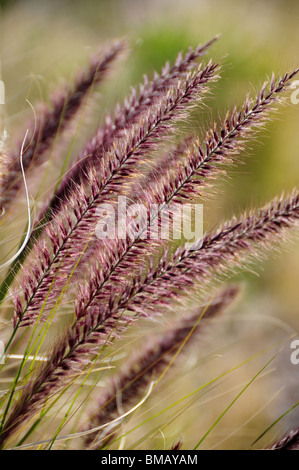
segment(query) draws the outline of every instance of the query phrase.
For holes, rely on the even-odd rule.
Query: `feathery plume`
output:
[[[171,261],[165,255],[156,268],[151,268],[145,278],[140,275],[134,279],[117,299],[112,292],[107,306],[91,302],[85,315],[64,333],[49,361],[36,378],[27,385],[3,427],[0,439],[0,446],[3,446],[16,429],[40,409],[47,398],[57,392],[68,381],[68,377],[82,371],[91,361],[90,356],[98,357],[100,349],[121,330],[127,327],[130,322],[141,315],[145,316],[156,313],[158,306],[166,307],[200,283],[201,285],[209,279],[212,273],[217,274],[240,266],[243,260],[252,256],[256,257],[259,252],[258,247],[269,248],[273,242],[285,234],[286,230],[299,221],[299,194],[295,193],[286,198],[276,199],[265,208],[224,225],[216,232],[206,236],[199,249],[178,250]],[[124,312],[134,312],[135,316],[129,315]],[[78,304],[83,301],[79,297]]]
[[[148,217],[151,222],[162,212],[174,204],[182,203],[193,196],[198,194],[198,188],[222,171],[222,165],[231,163],[233,159],[243,148],[246,138],[253,134],[255,129],[263,124],[273,106],[280,98],[281,92],[287,88],[291,80],[298,71],[286,74],[276,82],[273,77],[268,90],[266,81],[254,102],[247,98],[241,111],[234,110],[225,120],[218,131],[215,124],[213,131],[208,131],[204,144],[193,146],[185,165],[177,169],[175,180],[168,175],[158,183],[156,188],[153,187],[142,196],[148,206],[157,207],[157,213],[150,213]],[[30,271],[26,273],[23,282],[26,306],[22,308],[21,299],[17,296],[15,322],[25,326],[35,321],[46,298],[48,307],[52,305],[51,301],[62,287],[72,266],[71,256],[65,257],[69,244],[63,238],[61,250],[57,247],[59,255],[55,261],[56,269],[37,272],[37,266],[34,262],[34,268],[36,273],[34,287],[29,293],[34,277]],[[136,239],[116,240],[116,245],[112,240],[109,253],[102,249],[101,260],[102,271],[98,279],[93,276],[90,284],[94,292],[90,294],[88,298],[102,299],[103,285],[109,281],[109,270],[113,272],[112,282],[119,281],[123,276],[127,276],[128,265],[132,270],[136,268],[138,257],[144,259],[145,254],[150,255],[151,245],[136,235]],[[66,231],[66,238],[73,242],[73,233],[82,232],[79,227],[82,222],[85,233],[93,233],[92,227],[88,228],[85,222],[89,213],[94,214],[98,194],[103,195],[95,180],[90,185],[94,187],[91,200],[88,199],[82,187],[70,204],[79,212],[78,224],[73,231],[70,225]],[[117,177],[114,185],[111,181],[104,193],[108,196],[118,191]],[[58,233],[63,230],[64,220],[70,220],[69,209],[62,211],[63,216],[60,220]],[[40,259],[45,259],[44,250],[48,259],[48,250],[40,247]],[[76,234],[78,250],[82,244],[82,238]],[[179,153],[188,144],[187,140],[178,147]],[[108,285],[106,291],[109,295],[112,286]],[[50,239],[59,238],[52,233]],[[77,251],[70,248],[71,252],[75,253],[77,258]],[[62,266],[66,258],[67,266]],[[108,201],[100,198],[101,203]],[[86,201],[83,205],[77,201]],[[53,288],[53,279],[57,280]],[[79,221],[83,212],[83,220]],[[111,260],[111,255],[114,259],[114,264]],[[47,272],[51,273],[50,280]],[[56,274],[60,269],[60,276]],[[70,238],[68,230],[72,233]],[[45,280],[40,282],[42,276]],[[49,267],[54,267],[52,262]]]
[[[51,100],[50,105],[41,107],[37,116],[37,123],[33,122],[28,125],[30,131],[26,140],[23,158],[23,163],[25,171],[36,168],[44,163],[46,159],[46,152],[52,144],[57,133],[62,131],[75,115],[88,93],[92,86],[99,84],[107,74],[111,64],[119,55],[124,49],[124,42],[116,42],[104,55],[98,54],[91,58],[89,68],[78,73],[74,85],[54,94]],[[2,177],[1,199],[6,210],[13,200],[15,195],[22,183],[22,177],[19,159],[19,149],[17,152],[8,156],[7,168]]]
[[[84,150],[80,155],[76,164],[65,176],[61,182],[59,189],[54,195],[50,202],[46,204],[37,217],[35,227],[34,238],[30,237],[27,247],[19,261],[13,264],[7,276],[6,280],[1,284],[0,295],[3,299],[22,264],[26,258],[26,254],[30,250],[42,233],[45,222],[49,222],[59,210],[62,206],[67,205],[69,194],[80,181],[86,181],[87,167],[92,166],[96,166],[101,159],[105,149],[113,148],[113,143],[120,137],[125,136],[127,132],[132,132],[134,126],[148,110],[152,106],[165,97],[169,88],[176,85],[180,80],[184,80],[186,76],[195,66],[196,62],[200,56],[204,55],[208,49],[218,38],[218,35],[204,45],[200,45],[195,49],[190,48],[184,57],[180,52],[173,67],[167,63],[162,70],[161,75],[156,74],[151,82],[145,75],[143,85],[140,86],[140,92],[133,88],[129,97],[122,106],[117,106],[115,113],[114,119],[107,117],[104,128],[99,129],[95,136],[86,146]]]
[[[233,162],[235,157],[243,148],[246,138],[253,135],[256,128],[262,125],[275,102],[280,99],[280,94],[288,85],[295,72],[286,75],[276,82],[272,80],[268,91],[266,82],[253,103],[247,98],[241,111],[235,110],[226,117],[219,130],[209,131],[203,145],[196,145],[187,139],[180,144],[176,150],[180,152],[190,143],[192,147],[188,149],[189,156],[185,163],[178,167],[173,177],[167,172],[161,176],[156,186],[152,185],[149,190],[142,190],[134,197],[134,201],[142,201],[148,209],[146,231],[159,216],[159,222],[165,213],[170,213],[175,204],[181,204],[198,194],[198,188],[208,183],[211,179],[224,172],[223,166]],[[149,239],[150,234],[137,230],[132,236],[128,236],[125,240],[110,240],[110,244],[106,249],[101,242],[97,241],[95,247],[91,246],[87,250],[86,257],[91,253],[97,257],[101,269],[95,269],[87,289],[86,302],[88,306],[93,300],[98,303],[108,300],[115,285],[122,286],[128,277],[128,271],[133,272],[143,264],[143,259],[151,257],[158,244]],[[85,316],[84,302],[81,297],[76,309],[77,317]],[[128,217],[127,224],[131,221]]]
[[[278,441],[273,444],[268,450],[281,450],[285,451],[290,450],[299,450],[299,428],[296,428],[291,430],[287,433]]]
[[[86,165],[92,164],[97,168],[104,153],[113,147],[114,142],[121,137],[125,136],[126,132],[130,132],[135,125],[138,124],[144,113],[148,111],[150,107],[156,105],[161,99],[164,100],[167,93],[170,88],[185,80],[188,73],[195,68],[196,62],[198,58],[205,54],[209,48],[219,37],[215,37],[204,45],[200,45],[195,49],[190,48],[184,57],[181,52],[179,53],[173,66],[167,62],[163,68],[160,75],[156,73],[152,81],[149,80],[147,76],[144,76],[144,82],[140,87],[139,94],[136,88],[132,88],[129,97],[125,99],[123,104],[117,106],[113,118],[107,115],[104,127],[99,129],[96,134],[88,144],[80,155],[77,162],[63,180],[57,193],[51,203],[51,210],[57,210],[65,199],[74,182],[78,182],[84,177]],[[43,213],[47,212],[46,208]]]
[[[200,283],[206,283],[213,274],[233,269],[241,266],[244,259],[256,258],[261,248],[267,249],[276,240],[283,236],[288,228],[299,223],[299,193],[295,192],[286,198],[274,199],[270,204],[259,210],[257,214],[251,213],[239,219],[235,219],[225,224],[216,232],[205,236],[199,243],[201,247],[197,248],[194,244],[194,249],[178,249],[170,263],[165,255],[160,261],[158,268],[149,270],[146,280],[135,284],[135,293],[131,296],[129,310],[147,315],[160,305],[167,307],[171,301],[181,296],[183,292]],[[144,305],[149,295],[154,297],[149,305]]]
[[[247,98],[241,110],[235,109],[227,115],[220,127],[215,123],[213,128],[208,131],[203,144],[198,143],[189,147],[187,165],[181,165],[176,172],[175,179],[169,178],[167,174],[158,182],[157,187],[153,185],[148,194],[153,193],[152,200],[161,204],[171,200],[175,203],[181,203],[199,194],[198,188],[218,176],[223,170],[221,165],[233,163],[235,157],[240,154],[248,137],[253,137],[256,129],[264,125],[274,104],[281,100],[281,93],[288,88],[293,77],[298,73],[298,69],[293,72],[286,74],[276,82],[274,75],[268,88],[268,82],[265,82],[255,101]]]
[[[174,176],[179,166],[184,164],[180,162],[188,152],[193,143],[193,146],[197,139],[193,136],[187,136],[170,150],[166,151],[162,158],[159,159],[156,165],[154,165],[146,175],[141,175],[140,179],[134,186],[131,192],[137,195],[135,198],[136,199],[145,192],[142,188],[154,187],[153,182],[160,179],[164,178],[166,173],[167,175],[169,171]]]
[[[158,305],[165,307],[169,306],[174,299],[180,297],[182,293],[195,286],[198,282],[202,284],[207,282],[215,272],[226,270],[229,262],[229,269],[240,266],[243,255],[246,259],[251,255],[257,256],[256,245],[266,247],[288,228],[297,223],[299,216],[299,195],[295,192],[287,198],[274,199],[271,204],[260,210],[255,214],[244,215],[241,219],[225,223],[217,232],[205,236],[193,249],[183,249],[179,248],[170,260],[167,251],[161,258],[157,266],[151,265],[145,278],[138,271],[127,284],[127,288],[123,288],[124,283],[114,279],[114,285],[109,287],[108,291],[95,290],[95,285],[99,279],[104,279],[105,275],[97,269],[88,285],[82,289],[76,300],[76,315],[78,320],[92,322],[94,326],[103,322],[106,314],[114,316],[117,310],[126,309],[136,313],[146,315],[154,312]]]
[[[99,443],[105,441],[108,436],[115,435],[116,429],[120,422],[106,427],[100,432],[91,433],[89,432],[112,421],[119,417],[119,402],[124,413],[139,401],[151,381],[156,379],[161,372],[167,367],[183,342],[188,338],[187,347],[192,344],[200,331],[209,321],[228,307],[236,297],[239,292],[238,287],[232,286],[225,289],[206,307],[201,308],[199,312],[193,313],[176,322],[174,326],[157,336],[148,338],[141,351],[136,351],[124,365],[119,372],[112,376],[107,386],[103,391],[87,424],[84,428],[87,433],[84,440],[87,448],[94,442],[97,448]],[[95,438],[100,433],[99,439]],[[188,337],[192,332],[192,337]]]
[[[205,67],[199,66],[198,71],[188,76],[184,82],[180,82],[179,86],[168,91],[166,101],[156,106],[155,111],[151,110],[146,116],[141,126],[125,139],[115,143],[115,148],[101,159],[101,172],[102,178],[100,182],[92,169],[89,173],[90,194],[87,194],[86,187],[82,183],[73,190],[69,203],[59,211],[47,230],[52,246],[51,254],[45,245],[36,244],[38,253],[36,258],[26,272],[22,282],[25,295],[25,307],[20,309],[22,303],[17,293],[15,302],[17,306],[15,322],[24,326],[35,321],[41,308],[44,308],[47,298],[47,310],[53,306],[52,300],[56,297],[65,281],[71,273],[81,251],[94,232],[97,221],[95,214],[97,206],[108,202],[116,195],[123,181],[130,176],[145,153],[157,147],[157,139],[166,133],[173,130],[173,126],[176,121],[186,116],[186,107],[194,102],[200,93],[204,92],[206,84],[215,79],[215,72],[217,65],[210,63]]]
[[[182,446],[183,446],[183,442],[182,438],[180,439],[171,446],[170,450],[173,451],[181,450]]]

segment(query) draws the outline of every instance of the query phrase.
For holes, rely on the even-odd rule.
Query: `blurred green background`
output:
[[[248,92],[254,95],[261,85],[273,72],[278,76],[299,66],[299,2],[295,0],[250,1],[234,0],[164,0],[50,1],[0,1],[1,9],[0,43],[2,78],[6,83],[7,103],[6,109],[8,130],[13,137],[23,131],[24,121],[30,114],[25,98],[35,104],[40,95],[46,100],[50,91],[72,75],[100,45],[118,38],[127,37],[131,48],[130,52],[102,87],[82,140],[77,142],[74,152],[81,148],[85,140],[102,120],[105,112],[130,91],[130,86],[138,83],[145,73],[151,75],[155,69],[159,71],[166,60],[173,60],[179,51],[206,41],[220,32],[221,38],[207,54],[222,64],[221,80],[213,86],[213,91],[203,106],[183,125],[184,129],[193,128],[200,136],[214,119],[224,117],[227,110],[241,103]],[[275,250],[269,260],[255,266],[256,273],[242,274],[235,277],[245,282],[245,289],[243,299],[230,319],[209,332],[198,354],[210,357],[209,366],[196,368],[196,379],[191,371],[184,381],[184,388],[177,378],[177,390],[186,389],[210,375],[220,374],[223,367],[229,369],[236,361],[241,362],[292,334],[299,336],[299,245],[298,240],[293,243],[286,242],[282,250]],[[288,93],[285,106],[280,107],[273,120],[246,149],[241,159],[245,163],[230,170],[230,180],[217,184],[214,198],[204,205],[206,227],[210,227],[244,209],[258,206],[278,194],[299,186],[299,105],[292,104]],[[249,390],[244,398],[238,402],[205,443],[205,447],[237,448],[246,446],[275,419],[298,400],[298,387],[299,367],[290,363],[290,340],[286,338],[285,349],[274,363],[276,370]],[[181,417],[171,431],[170,437],[183,434],[186,448],[194,444],[235,395],[228,390],[251,379],[258,368],[256,364],[238,373],[231,384],[223,381],[229,396],[215,399],[198,411],[198,419],[194,420],[195,405]],[[278,435],[292,423],[299,423],[299,414],[295,412],[275,430]],[[166,443],[159,434],[154,444],[160,448]],[[221,443],[223,439],[240,427],[239,431]],[[211,396],[221,394],[222,389],[211,392]],[[266,362],[266,356],[261,357],[260,367]],[[224,346],[225,353],[218,353]],[[266,407],[272,396],[273,401]]]

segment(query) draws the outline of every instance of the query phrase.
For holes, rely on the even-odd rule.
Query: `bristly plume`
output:
[[[293,429],[287,433],[279,440],[270,446],[267,450],[280,450],[284,451],[291,450],[299,450],[299,428],[294,428],[296,429]]]
[[[63,131],[75,115],[87,96],[92,87],[98,85],[105,77],[112,63],[120,54],[124,50],[125,42],[117,42],[109,48],[105,54],[99,53],[91,58],[89,68],[78,72],[73,85],[53,94],[50,104],[42,106],[36,116],[36,121],[30,122],[27,126],[30,131],[26,140],[23,158],[24,170],[34,169],[41,165],[46,161],[47,155],[47,151],[52,144],[57,133]],[[3,206],[7,208],[11,203],[22,183],[22,177],[19,159],[19,148],[16,153],[9,155],[7,161],[7,168],[3,175],[1,182],[1,198]]]
[[[95,250],[92,246],[90,252],[97,257],[100,269],[95,268],[94,272],[90,277],[90,282],[87,290],[86,301],[89,306],[92,301],[100,303],[107,301],[117,285],[123,285],[128,277],[128,270],[131,274],[142,266],[145,258],[150,258],[158,245],[150,239],[146,229],[158,218],[172,209],[174,204],[181,204],[198,194],[198,189],[207,184],[220,173],[225,171],[225,166],[233,162],[237,154],[243,148],[246,138],[253,135],[256,128],[262,125],[274,103],[279,100],[280,94],[288,85],[290,79],[295,75],[291,73],[286,75],[276,82],[273,78],[269,89],[266,93],[266,82],[253,103],[247,98],[241,111],[236,110],[228,115],[217,132],[215,125],[214,130],[209,132],[203,145],[195,145],[192,139],[186,139],[175,150],[175,155],[184,149],[189,157],[171,173],[167,171],[161,175],[157,184],[152,184],[149,189],[141,190],[133,196],[133,202],[141,202],[146,206],[155,209],[148,209],[145,232],[146,237],[141,236],[140,230],[124,240],[112,240],[106,250],[102,243],[98,242]],[[84,315],[86,311],[82,297],[76,308],[78,318]]]
[[[99,204],[107,202],[121,189],[121,182],[131,174],[142,155],[150,148],[150,142],[165,130],[160,109],[154,117],[147,115],[150,122],[137,138],[133,135],[127,141],[124,149],[122,139],[113,152],[101,159],[102,182],[100,184],[92,170],[86,180],[91,190],[91,196],[87,194],[84,184],[74,187],[68,204],[64,206],[54,219],[47,232],[52,244],[52,256],[45,244],[37,244],[37,255],[31,264],[33,269],[27,268],[23,280],[25,303],[24,308],[18,294],[16,298],[16,311],[15,322],[25,326],[35,321],[39,314],[41,308],[46,311],[45,300],[47,298],[47,308],[53,307],[53,302],[65,283],[82,249],[83,242],[87,243],[86,234],[91,237],[94,231],[94,223],[96,208]],[[203,144],[196,143],[190,138],[179,144],[173,155],[186,151],[188,159],[176,168],[175,174],[166,170],[161,175],[157,183],[151,185],[149,190],[137,192],[135,199],[145,203],[147,207],[156,205],[157,213],[149,213],[148,218],[151,222],[174,204],[182,203],[198,195],[199,189],[225,170],[224,166],[230,164],[242,149],[247,138],[252,137],[255,130],[265,122],[270,111],[297,72],[284,75],[278,82],[273,77],[268,90],[266,81],[254,102],[247,98],[242,109],[230,112],[218,130],[217,124],[209,131]],[[120,280],[123,275],[127,276],[128,265],[132,271],[136,266],[138,258],[144,259],[145,254],[150,255],[151,245],[137,236],[135,240],[131,240],[111,242],[110,250],[107,254],[103,246],[98,247],[102,272],[98,279],[92,279],[93,291],[89,296],[99,299],[102,295],[103,285],[109,281],[109,270],[113,272],[113,280]],[[208,66],[191,80],[201,82],[213,77],[214,66]],[[169,97],[169,106],[165,105],[164,120],[169,128],[169,111],[173,106],[173,98]],[[185,91],[189,88],[188,79],[182,92],[177,90],[176,100],[180,106],[180,98],[185,98]],[[85,261],[94,250],[92,241],[87,250]],[[108,283],[107,288],[108,294],[111,288]],[[71,218],[72,211],[75,217]]]
[[[152,200],[163,205],[168,201],[180,203],[198,196],[200,187],[216,177],[224,170],[221,165],[233,163],[235,157],[239,156],[247,139],[253,137],[256,130],[266,122],[274,104],[281,99],[281,93],[288,88],[292,79],[299,71],[295,71],[285,75],[280,79],[276,81],[273,75],[270,85],[265,82],[255,101],[247,98],[241,110],[235,109],[227,115],[220,127],[215,123],[213,128],[209,130],[203,143],[191,143],[187,152],[187,164],[182,164],[176,168],[175,179],[168,176],[167,172],[162,173],[158,183],[152,186],[150,191],[146,193],[148,199],[152,192]]]
[[[146,77],[139,90],[133,88],[128,99],[110,116],[83,150],[72,169],[65,176],[38,218],[34,233],[28,240],[31,229],[30,208],[28,202],[28,232],[0,288],[0,304],[12,287],[19,291],[15,295],[14,328],[0,358],[4,365],[13,358],[12,349],[25,345],[20,340],[30,338],[22,357],[15,379],[3,394],[1,400],[0,449],[6,448],[11,441],[20,446],[36,429],[53,405],[69,390],[71,398],[62,422],[50,444],[51,449],[56,439],[69,440],[70,436],[59,436],[60,432],[73,416],[73,407],[90,374],[96,372],[102,374],[114,343],[129,326],[144,317],[156,318],[163,313],[166,326],[161,335],[142,344],[141,351],[126,360],[125,366],[114,373],[108,386],[99,398],[96,413],[87,424],[86,442],[90,448],[100,448],[113,437],[126,417],[117,407],[120,402],[127,415],[143,404],[159,380],[181,351],[203,325],[229,304],[236,294],[236,288],[227,289],[207,307],[184,318],[181,312],[194,312],[192,303],[196,297],[202,301],[204,292],[225,274],[229,274],[264,255],[274,243],[285,239],[291,228],[299,228],[299,193],[295,191],[287,197],[276,198],[265,207],[245,214],[199,236],[194,244],[185,243],[184,230],[180,230],[180,239],[160,236],[164,220],[183,205],[205,196],[204,188],[210,185],[216,177],[225,175],[229,165],[236,162],[247,141],[255,136],[257,128],[265,123],[270,111],[280,99],[298,70],[265,84],[254,101],[247,98],[241,110],[233,109],[219,125],[215,124],[201,141],[194,135],[179,141],[176,123],[189,117],[188,110],[200,101],[217,77],[219,67],[211,61],[206,65],[197,65],[197,60],[215,40],[207,44],[178,57],[172,69],[167,63],[160,75],[156,74],[151,82]],[[26,170],[36,167],[46,160],[47,153],[60,129],[65,128],[95,83],[99,82],[123,48],[122,43],[114,46],[103,59],[96,58],[71,89],[53,99],[52,108],[43,109],[38,116],[36,129],[30,125],[31,140],[19,156]],[[120,196],[125,196],[130,210],[137,203],[145,209],[145,228],[136,213],[123,218],[117,214],[114,235],[99,240],[94,236],[101,222],[106,223],[105,214],[98,214],[104,203],[115,209]],[[3,202],[9,207],[18,188],[18,164],[14,160],[3,180]],[[296,428],[273,446],[282,449],[298,448],[298,432]],[[58,330],[48,331],[56,314],[72,314],[71,321],[59,317],[65,328],[53,345],[52,341]],[[40,356],[39,352],[49,337],[49,355]],[[150,161],[153,167],[143,179],[141,173]],[[175,309],[178,314],[176,322],[165,314]],[[170,150],[157,161],[153,158],[166,147]],[[151,238],[151,227],[157,222],[158,236]],[[23,271],[21,282],[15,282],[20,267]],[[19,326],[35,325],[32,329],[20,331]],[[119,228],[125,230],[125,237],[120,235]],[[38,323],[47,319],[43,326]]]
[[[156,148],[158,139],[167,133],[173,131],[175,123],[186,116],[186,108],[200,98],[207,84],[216,78],[215,72],[218,66],[210,62],[205,68],[199,67],[197,71],[188,75],[184,81],[180,81],[176,87],[170,87],[164,100],[146,113],[139,127],[135,126],[133,132],[128,136],[115,143],[113,151],[107,153],[102,157],[100,168],[101,180],[99,181],[93,168],[89,173],[88,185],[89,193],[83,183],[74,188],[69,201],[56,216],[48,227],[47,232],[52,244],[52,252],[44,245],[36,244],[37,254],[23,278],[23,286],[27,286],[25,293],[25,305],[21,312],[18,307],[16,313],[15,322],[24,326],[34,322],[38,316],[41,309],[53,307],[52,302],[60,291],[62,286],[70,275],[78,259],[78,255],[93,235],[97,223],[96,208],[100,205],[108,202],[116,196],[123,183],[134,173],[135,169],[141,162],[144,155]],[[17,295],[16,304],[20,308],[21,300]]]
[[[176,353],[185,341],[184,351],[193,344],[199,332],[209,321],[228,307],[236,297],[240,289],[234,285],[225,289],[208,305],[178,321],[164,332],[157,336],[151,336],[143,345],[142,350],[135,352],[119,371],[112,377],[100,396],[88,422],[84,429],[87,433],[84,440],[87,448],[101,447],[114,437],[121,420],[113,423],[119,416],[119,403],[121,403],[122,412],[125,413],[139,402],[151,382],[158,378],[159,374],[170,364]]]
[[[171,446],[170,450],[172,451],[176,451],[181,450],[181,449],[183,445],[183,441],[181,437],[180,439]]]
[[[101,175],[98,166],[104,153],[108,150],[113,151],[114,142],[128,134],[132,135],[142,116],[149,112],[150,108],[166,98],[169,89],[179,85],[180,80],[185,80],[188,73],[195,68],[198,58],[206,53],[209,47],[219,38],[215,38],[203,45],[199,46],[195,49],[190,49],[184,57],[180,52],[172,68],[167,62],[160,75],[156,74],[151,82],[146,76],[138,94],[137,88],[133,88],[129,97],[122,106],[118,106],[113,118],[107,117],[105,126],[99,129],[95,136],[86,146],[73,167],[64,177],[57,192],[53,196],[50,202],[45,205],[36,218],[34,237],[31,236],[27,245],[19,262],[14,263],[8,275],[9,283],[5,282],[1,285],[0,297],[4,298],[11,282],[20,268],[28,253],[42,233],[45,223],[50,221],[58,211],[67,204],[70,196],[76,192],[74,188],[81,182],[88,183],[88,166],[97,167],[100,179]]]
[[[172,305],[173,300],[181,298],[186,293],[200,283],[201,287],[210,280],[213,275],[239,267],[244,259],[248,260],[251,256],[257,256],[261,247],[267,248],[271,243],[284,234],[286,229],[297,223],[299,218],[299,196],[296,192],[287,198],[276,199],[270,204],[256,214],[244,215],[241,219],[232,221],[227,223],[214,233],[205,236],[200,242],[199,246],[189,250],[179,249],[170,260],[167,251],[160,260],[158,266],[151,266],[146,276],[137,273],[127,284],[126,288],[115,280],[113,290],[109,290],[110,296],[101,293],[94,295],[95,279],[105,277],[105,273],[100,275],[97,271],[88,286],[81,291],[77,298],[76,305],[76,314],[79,322],[86,328],[95,331],[98,325],[102,334],[102,325],[105,325],[105,320],[109,318],[109,331],[113,322],[115,326],[118,321],[122,324],[120,312],[127,310],[143,315],[154,314],[156,309],[161,306],[165,308]]]
[[[251,256],[257,257],[261,248],[267,248],[299,220],[299,194],[295,193],[287,198],[276,199],[263,209],[222,226],[217,232],[205,236],[199,248],[178,251],[170,261],[165,255],[156,267],[150,268],[146,276],[138,275],[116,296],[112,291],[107,305],[96,302],[86,302],[85,295],[88,299],[89,291],[83,292],[83,300],[78,295],[78,305],[84,305],[84,314],[62,336],[45,367],[40,370],[36,379],[31,381],[24,389],[20,399],[5,423],[0,440],[0,448],[19,426],[39,410],[49,395],[57,392],[73,377],[89,365],[92,357],[98,357],[104,345],[141,315],[145,316],[155,314],[160,307],[166,308],[199,284],[203,286],[212,276],[238,267]],[[125,312],[134,312],[134,316]]]
[[[165,99],[167,92],[170,88],[177,85],[181,80],[185,80],[188,73],[195,68],[198,58],[205,54],[209,48],[219,37],[215,37],[204,45],[200,45],[195,49],[190,48],[184,57],[181,52],[177,57],[175,63],[171,68],[168,61],[163,68],[160,75],[156,73],[151,81],[144,75],[144,82],[140,87],[139,93],[136,88],[132,88],[130,95],[125,100],[123,104],[117,106],[113,117],[107,115],[105,125],[99,129],[93,139],[88,143],[83,151],[79,156],[77,164],[70,171],[63,180],[57,193],[51,203],[51,209],[55,211],[61,205],[61,201],[65,201],[67,195],[69,191],[73,187],[73,183],[77,183],[84,177],[86,165],[92,164],[97,168],[104,153],[109,150],[113,149],[113,145],[116,139],[124,136],[127,132],[131,132],[133,127],[138,124],[144,113],[149,111],[150,107],[159,103],[161,99]],[[48,213],[45,208],[43,214]]]
[[[145,280],[141,280],[122,297],[130,304],[124,308],[147,315],[152,312],[160,305],[167,307],[173,300],[181,297],[183,293],[200,282],[201,286],[210,279],[212,275],[239,267],[252,256],[256,259],[262,248],[267,249],[275,241],[282,237],[288,228],[298,224],[299,216],[299,193],[295,192],[286,198],[274,199],[271,203],[258,211],[226,223],[217,231],[199,240],[198,248],[195,243],[194,249],[179,249],[170,261],[167,256],[160,260],[158,268],[150,269]],[[148,297],[154,296],[150,305],[146,304]]]

